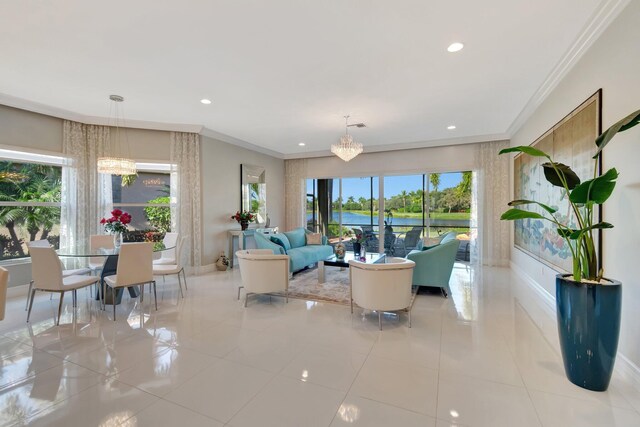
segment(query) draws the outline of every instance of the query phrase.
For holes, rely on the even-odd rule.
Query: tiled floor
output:
[[[238,271],[190,277],[187,296],[178,302],[175,283],[167,280],[157,312],[126,298],[115,323],[83,294],[75,317],[69,305],[65,305],[60,328],[52,323],[57,304],[44,295],[37,297],[30,326],[25,323],[24,298],[10,300],[6,320],[0,323],[0,425],[93,426],[279,426],[494,426],[640,426],[640,393],[616,376],[607,393],[592,393],[574,386],[565,379],[552,317],[538,304],[535,295],[508,269],[475,270],[460,264],[455,267],[451,297],[447,300],[436,294],[418,296],[413,310],[413,328],[407,329],[405,316],[385,315],[382,332],[377,331],[377,316],[357,310],[352,317],[348,307],[337,305],[263,297],[251,301],[246,310],[235,298],[239,278]]]

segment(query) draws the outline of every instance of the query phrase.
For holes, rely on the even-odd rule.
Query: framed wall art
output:
[[[598,91],[530,145],[545,152],[556,161],[570,166],[583,181],[593,177],[593,157],[596,151],[595,139],[601,134],[601,104],[602,92]],[[571,261],[571,253],[566,243],[557,233],[551,222],[533,219],[515,221],[514,246],[556,270],[562,272],[570,272],[572,268]],[[573,220],[565,190],[561,188],[553,186],[546,180],[541,166],[547,159],[519,154],[514,159],[514,199],[526,199],[535,200],[558,209],[557,215],[564,224]],[[526,208],[540,213],[544,213],[538,206],[531,205]],[[601,248],[599,235],[596,247]]]

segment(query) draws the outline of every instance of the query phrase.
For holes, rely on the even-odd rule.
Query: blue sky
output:
[[[409,176],[390,176],[384,177],[385,196],[388,198],[399,193],[404,190],[408,192],[420,189],[422,188],[422,175],[411,175]],[[370,180],[368,176],[367,178],[343,178],[343,194],[345,199],[353,195],[356,200],[360,197],[369,198],[370,188]],[[461,180],[462,172],[454,172],[452,173],[442,173],[440,176],[440,183],[439,190],[456,186]],[[374,197],[378,197],[378,183],[377,178],[374,178]],[[338,181],[334,180],[334,200],[338,195]],[[307,180],[307,192],[312,193],[312,180]]]

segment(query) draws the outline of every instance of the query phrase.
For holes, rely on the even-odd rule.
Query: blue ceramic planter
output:
[[[556,299],[558,330],[566,375],[571,382],[581,387],[595,391],[604,391],[608,387],[613,371],[617,349],[620,328],[622,287],[620,282],[614,280],[609,284],[586,284],[565,279],[568,275],[556,275]]]

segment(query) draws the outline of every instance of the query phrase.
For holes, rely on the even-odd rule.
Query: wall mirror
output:
[[[241,211],[249,211],[257,215],[256,222],[259,224],[265,224],[267,220],[266,201],[266,172],[264,167],[257,166],[253,165],[241,164]]]

